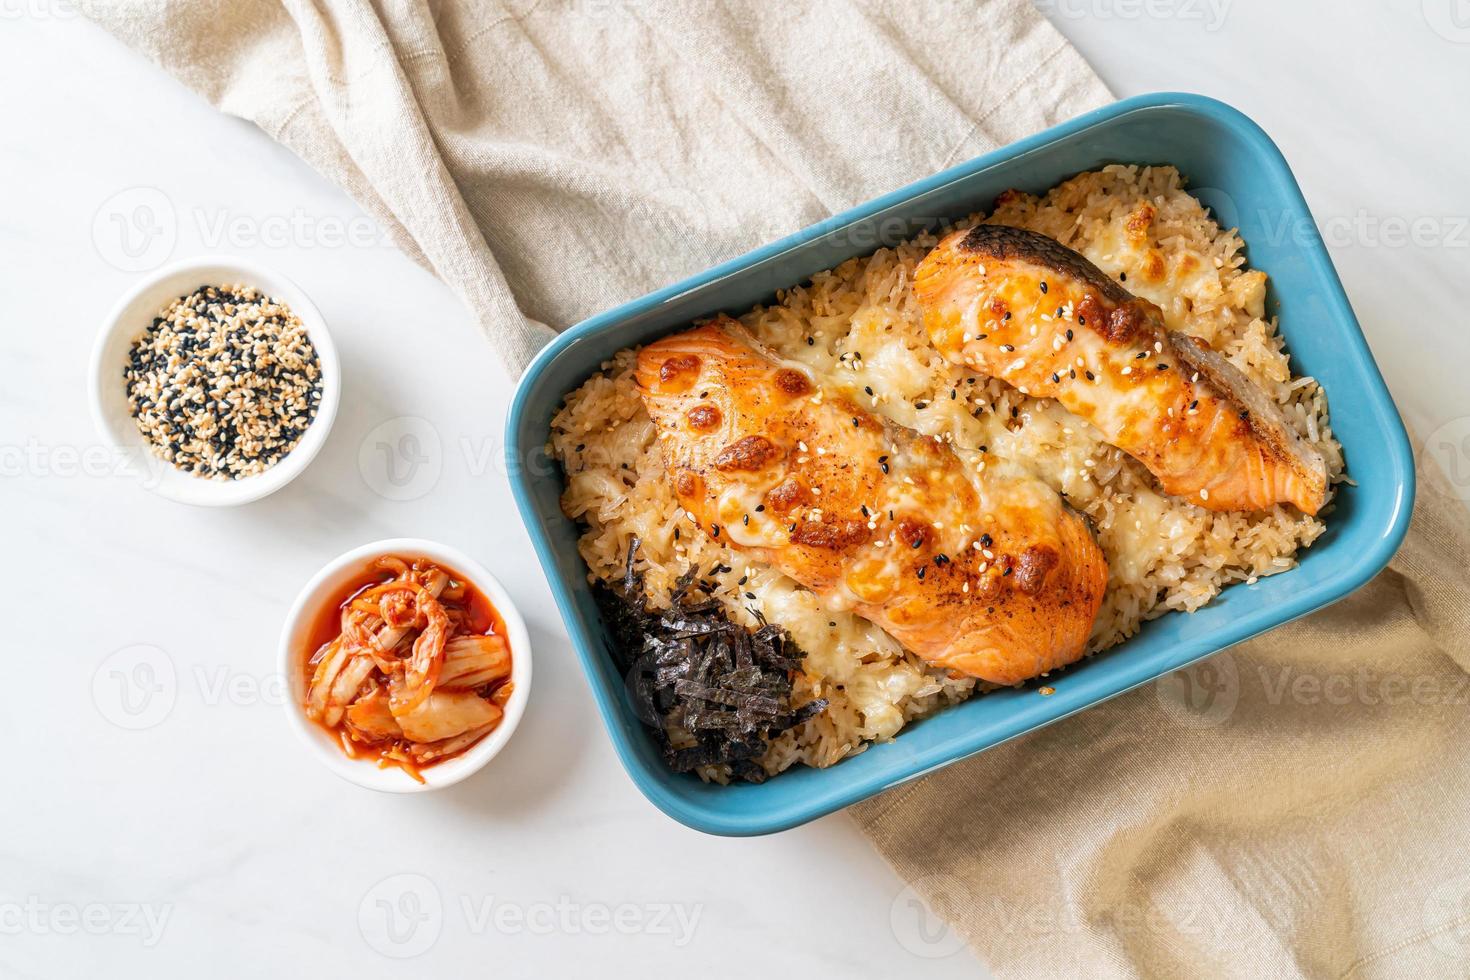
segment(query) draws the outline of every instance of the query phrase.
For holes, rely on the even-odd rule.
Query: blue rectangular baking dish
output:
[[[799,825],[1108,699],[1329,604],[1357,589],[1387,564],[1407,530],[1415,488],[1409,440],[1325,249],[1315,234],[1281,235],[1280,228],[1316,228],[1285,158],[1258,125],[1228,105],[1196,95],[1165,93],[1124,100],[904,188],[689,279],[584,321],[556,338],[525,371],[508,416],[506,452],[515,496],[617,754],[639,789],[670,817],[704,832],[733,836],[759,835]],[[1317,377],[1327,390],[1334,432],[1342,442],[1355,486],[1340,487],[1326,533],[1304,554],[1299,568],[1249,585],[1237,584],[1194,614],[1171,613],[1146,625],[1137,636],[1056,676],[1053,696],[1039,696],[1035,685],[986,694],[906,727],[898,737],[827,769],[795,768],[761,785],[710,785],[668,770],[631,708],[586,581],[587,569],[576,549],[577,529],[560,511],[561,471],[544,453],[550,422],[565,396],[618,350],[654,339],[720,310],[736,314],[815,273],[975,210],[989,210],[995,195],[1011,187],[1037,193],[1085,170],[1116,162],[1175,164],[1223,223],[1240,227],[1252,266],[1269,272],[1271,310],[1279,314],[1297,372]]]

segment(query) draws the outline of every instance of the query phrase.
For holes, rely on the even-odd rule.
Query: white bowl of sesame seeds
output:
[[[204,257],[169,265],[142,281],[118,301],[104,322],[91,354],[91,409],[100,434],[125,461],[127,469],[147,488],[169,499],[200,506],[234,506],[263,498],[286,485],[308,466],[328,436],[341,397],[340,363],[324,319],[304,291],[286,276],[238,258]]]

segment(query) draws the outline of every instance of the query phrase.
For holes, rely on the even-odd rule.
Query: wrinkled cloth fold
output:
[[[1434,463],[1421,463],[1419,501],[1405,542],[1388,569],[1343,601],[1129,694],[852,808],[852,815],[915,892],[983,954],[998,976],[1387,978],[1470,976],[1470,540],[1470,516]],[[946,952],[947,933],[914,929],[908,940],[922,951]]]
[[[374,4],[359,0],[87,0],[88,14],[226,112],[250,120],[348,191],[406,252],[449,285],[471,311],[511,375],[518,374],[556,329],[688,276],[854,205],[1105,103],[1109,94],[1079,55],[1026,0],[822,0],[794,3],[633,0],[499,0]]]

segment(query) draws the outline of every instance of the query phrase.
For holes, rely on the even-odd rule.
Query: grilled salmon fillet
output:
[[[1076,660],[1083,652],[1107,584],[1106,562],[1088,526],[1048,486],[1025,474],[1007,475],[966,466],[949,446],[865,411],[839,390],[828,390],[801,365],[779,361],[732,319],[722,319],[657,341],[639,352],[636,375],[641,396],[658,428],[661,448],[678,501],[703,532],[780,570],[822,597],[830,608],[850,610],[882,627],[906,647],[933,664],[999,684],[1014,684]]]
[[[1165,493],[1185,497],[1213,511],[1258,510],[1288,501],[1308,514],[1317,514],[1327,497],[1325,460],[1293,428],[1270,397],[1204,341],[1167,329],[1158,307],[1136,297],[1078,253],[1041,234],[1008,226],[984,224],[948,235],[921,263],[915,275],[915,290],[930,339],[945,358],[1003,380],[1029,395],[1054,399],[1101,430],[1105,439],[1139,460],[1154,474]]]

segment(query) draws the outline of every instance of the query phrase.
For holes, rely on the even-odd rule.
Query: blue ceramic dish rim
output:
[[[598,332],[894,207],[988,168],[1141,109],[1183,107],[1235,131],[1291,174],[1289,165],[1274,142],[1252,119],[1221,101],[1191,93],[1163,92],[1138,96],[1113,103],[879,197],[681,281],[588,318],[560,334],[532,360],[519,381],[506,421],[506,455],[513,494],[619,761],[642,794],[668,816],[696,830],[723,836],[754,836],[790,829],[1087,709],[1152,681],[1159,675],[1129,677],[1103,695],[1060,712],[1038,715],[1028,712],[998,738],[897,779],[852,781],[841,791],[815,805],[764,817],[692,807],[650,778],[618,723],[616,698],[596,682],[596,658],[606,655],[583,629],[571,590],[559,574],[552,543],[542,527],[518,462],[523,458],[518,429],[539,375],[567,348]],[[1221,633],[1220,644],[1172,668],[1183,668],[1338,601],[1363,585],[1389,563],[1407,532],[1417,485],[1408,436],[1323,242],[1316,240],[1303,244],[1302,251],[1330,292],[1329,300],[1346,327],[1347,355],[1364,365],[1369,389],[1359,393],[1390,437],[1382,452],[1397,475],[1398,498],[1392,521],[1376,545],[1336,575],[1327,577],[1270,611],[1269,623],[1248,616]],[[1284,191],[1303,214],[1311,212],[1294,179]]]

